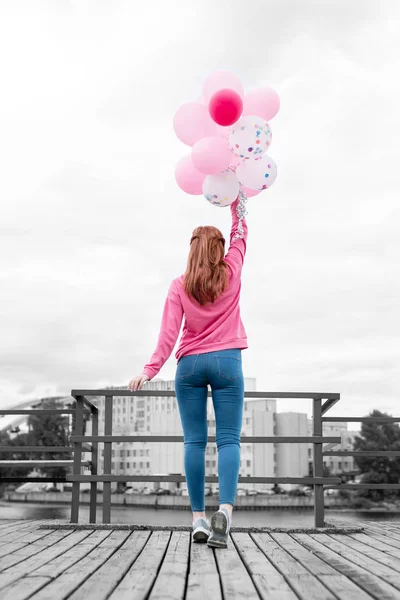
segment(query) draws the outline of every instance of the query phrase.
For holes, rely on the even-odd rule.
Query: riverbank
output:
[[[253,496],[237,496],[235,500],[235,510],[294,509],[314,509],[314,498],[310,496],[293,497],[284,495],[257,495]],[[185,510],[191,506],[189,496],[161,495],[151,494],[147,495],[137,494],[112,494],[111,503],[115,506],[134,506],[142,508],[152,508],[181,509]],[[71,492],[38,492],[22,493],[8,492],[3,496],[3,501],[17,503],[54,504],[71,505]],[[325,500],[325,508],[352,508],[347,499],[327,496]],[[218,495],[205,497],[205,509],[215,509],[219,508]],[[90,504],[90,493],[81,493],[80,500],[81,505]],[[97,498],[98,504],[102,504],[102,494],[98,494]]]
[[[260,510],[314,510],[314,496],[302,496],[296,497],[284,495],[257,495],[255,496],[237,496],[235,500],[235,510],[251,511]],[[140,494],[112,494],[111,499],[112,506],[119,507],[128,507],[183,510],[190,508],[190,500],[188,496],[163,495],[150,494],[146,495]],[[6,503],[55,505],[70,506],[71,502],[71,492],[36,492],[24,493],[6,492],[1,500]],[[369,502],[367,506],[358,507],[354,506],[351,500],[335,496],[325,496],[324,505],[326,509],[336,509],[344,512],[358,510],[373,512],[383,512],[400,513],[400,504],[384,502],[377,503]],[[218,495],[205,497],[205,510],[215,510],[219,508]],[[90,493],[80,493],[80,504],[84,506],[90,504]],[[97,505],[102,506],[102,494],[97,495]]]
[[[313,508],[314,500],[312,496],[293,497],[280,495],[272,496],[257,495],[253,496],[237,496],[235,500],[235,510],[263,510],[267,508],[290,509],[303,508]],[[186,509],[191,506],[189,496],[162,495],[150,494],[146,495],[140,494],[112,494],[111,503],[115,506],[131,506],[155,508]],[[25,502],[51,504],[71,504],[71,492],[37,492],[23,493],[7,492],[2,499],[8,502]],[[218,495],[206,496],[205,501],[206,509],[214,509],[219,507]],[[347,501],[339,498],[329,497],[325,499],[326,506],[339,506],[348,505]],[[80,493],[80,504],[89,504],[91,495],[87,493]],[[98,504],[102,504],[102,494],[97,495]]]

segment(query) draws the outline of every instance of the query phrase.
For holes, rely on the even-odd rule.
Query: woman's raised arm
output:
[[[234,262],[241,268],[243,265],[246,252],[246,247],[248,231],[247,223],[244,216],[240,221],[237,213],[237,209],[239,204],[239,197],[230,205],[232,220],[230,239],[230,245],[225,260]],[[239,231],[239,222],[242,224],[242,231]]]

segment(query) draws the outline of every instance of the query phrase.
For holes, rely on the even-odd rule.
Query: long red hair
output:
[[[210,226],[201,226],[196,228],[193,232],[190,244],[190,249],[184,279],[184,288],[187,294],[193,298],[201,305],[214,302],[223,292],[228,287],[229,280],[228,264],[224,261],[225,251],[225,240],[222,234],[216,227]]]

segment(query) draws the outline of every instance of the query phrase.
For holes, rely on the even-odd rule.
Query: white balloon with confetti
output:
[[[238,179],[233,171],[228,168],[219,174],[206,176],[203,183],[203,194],[210,203],[220,207],[226,207],[233,203],[238,196],[240,187]]]
[[[243,159],[255,159],[259,158],[267,151],[271,144],[272,138],[272,132],[270,126],[262,117],[250,115],[243,117],[236,123],[232,126],[232,130],[229,136],[229,145],[231,152]]]
[[[264,154],[259,160],[249,161],[244,161],[236,168],[236,176],[241,184],[253,190],[257,190],[261,191],[269,188],[274,182],[277,176],[277,168],[276,164],[272,158]]]

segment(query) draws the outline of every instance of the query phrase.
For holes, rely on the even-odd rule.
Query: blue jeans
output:
[[[240,437],[242,425],[244,398],[244,381],[242,367],[241,349],[229,349],[218,351],[184,356],[178,361],[175,379],[175,390],[184,436],[184,468],[192,511],[200,512],[205,510],[205,451],[208,439],[207,412],[208,384],[210,384],[216,421],[216,441],[218,452],[219,504],[229,503],[233,505],[236,494],[240,467]]]

